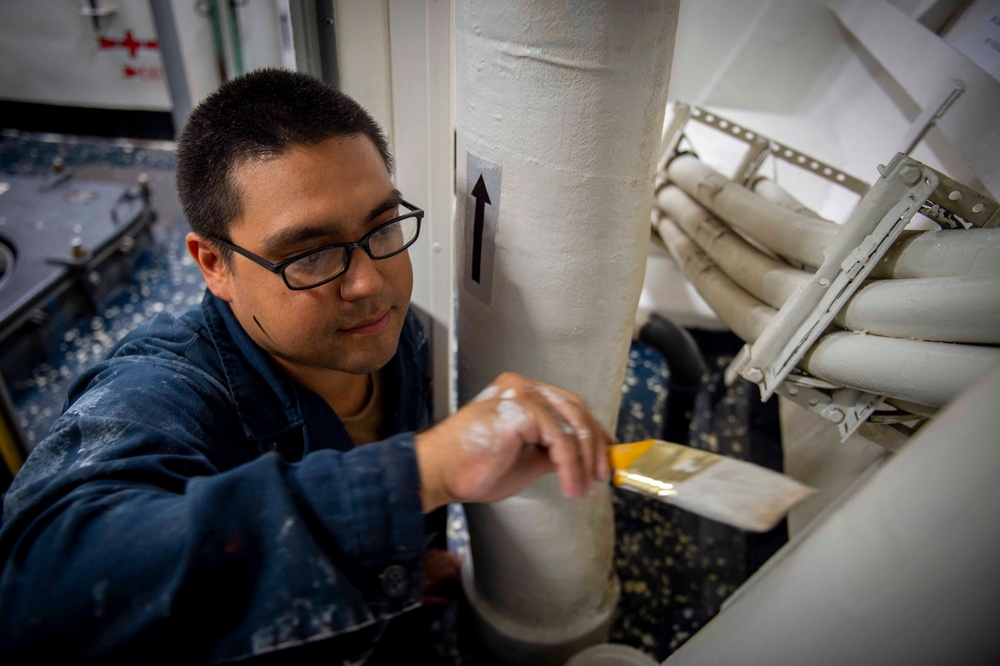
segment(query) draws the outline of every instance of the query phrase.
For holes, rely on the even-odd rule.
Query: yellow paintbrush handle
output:
[[[656,440],[645,440],[641,442],[617,444],[609,447],[609,457],[612,469],[617,470],[623,470],[629,468],[636,460],[650,449],[655,444]]]

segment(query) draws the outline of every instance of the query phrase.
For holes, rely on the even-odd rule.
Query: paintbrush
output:
[[[762,532],[773,528],[796,503],[813,493],[811,489],[784,475],[748,462],[737,460],[675,443],[658,440],[647,440],[639,442],[614,445],[609,448],[614,485],[643,494],[712,519],[749,531]]]

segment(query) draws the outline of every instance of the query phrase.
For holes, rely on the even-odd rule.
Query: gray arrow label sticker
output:
[[[467,156],[464,238],[465,253],[462,283],[475,297],[487,304],[491,303],[496,232],[500,200],[501,166],[478,157],[469,152]]]

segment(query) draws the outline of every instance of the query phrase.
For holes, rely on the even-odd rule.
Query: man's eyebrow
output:
[[[374,220],[387,211],[399,206],[402,201],[402,196],[398,189],[394,189],[382,202],[374,207],[368,217],[368,221],[372,221]]]
[[[267,251],[274,252],[279,252],[283,250],[316,238],[329,238],[331,234],[331,228],[327,226],[310,226],[308,227],[289,227],[280,229],[264,238],[261,242],[262,247]]]
[[[267,250],[275,252],[319,238],[329,238],[332,231],[331,227],[326,225],[314,225],[305,227],[291,227],[280,229],[267,236],[261,241],[261,245]],[[395,188],[390,194],[373,208],[365,221],[369,223],[388,211],[399,206],[402,200],[402,194]]]

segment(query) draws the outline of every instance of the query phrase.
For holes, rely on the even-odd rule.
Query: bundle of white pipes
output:
[[[904,279],[868,281],[848,302],[835,320],[836,325],[854,332],[828,332],[799,363],[808,373],[836,384],[932,406],[942,405],[981,377],[986,368],[1000,359],[1000,348],[985,346],[1000,343],[1000,234],[995,228],[913,233],[890,251],[891,259],[881,262],[882,275],[907,275]],[[807,283],[811,275],[759,251],[733,230],[737,229],[770,250],[808,266],[822,263],[824,248],[835,239],[839,226],[799,210],[797,202],[771,185],[769,200],[736,184],[692,157],[675,159],[668,171],[672,184],[657,192],[658,218],[654,226],[699,292],[734,332],[748,342],[755,341],[784,302]]]
[[[825,249],[833,243],[840,230],[839,225],[815,216],[794,211],[774,203],[736,183],[691,155],[684,155],[673,160],[668,167],[667,178],[704,207],[741,233],[786,258],[811,267],[819,267],[823,262]],[[870,274],[871,278],[897,278],[942,277],[962,275],[1000,276],[1000,229],[975,229],[905,232]]]
[[[878,335],[924,340],[985,344],[1000,344],[1000,276],[980,275],[959,275],[948,277],[911,278],[888,280],[869,280],[848,302],[834,321],[841,328]],[[802,289],[811,277],[809,272],[794,268],[761,252],[676,187],[667,185],[657,195],[658,208],[678,225],[727,276],[765,304],[777,309],[795,292]]]
[[[458,383],[459,402],[470,400],[502,371],[515,371],[578,393],[611,432],[614,428],[648,246],[654,175],[678,14],[679,0],[583,0],[576,2],[525,0],[464,0],[456,4],[456,96],[459,223],[456,236]],[[472,558],[462,572],[475,630],[491,664],[561,664],[582,647],[606,640],[619,594],[612,566],[614,538],[609,486],[600,484],[582,501],[563,498],[554,479],[545,478],[515,497],[496,504],[466,506]]]

